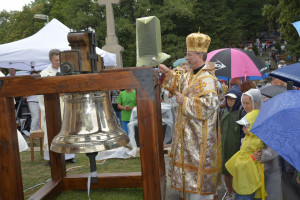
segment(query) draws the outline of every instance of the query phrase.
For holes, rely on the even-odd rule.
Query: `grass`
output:
[[[22,171],[23,186],[25,199],[29,198],[45,184],[47,180],[49,180],[51,176],[50,167],[45,165],[46,162],[41,155],[39,151],[33,152],[35,153],[34,162],[31,162],[30,155],[30,151],[20,152],[21,165]],[[143,199],[143,195],[142,188],[123,188],[119,189],[99,189],[90,191],[90,196],[91,200],[95,200],[99,199],[104,200],[108,199],[109,200],[133,200],[137,199],[138,200]],[[97,161],[97,172],[100,173],[133,172],[141,171],[141,166],[139,158],[132,158],[128,159],[112,159],[101,162]],[[90,172],[89,163],[88,157],[84,154],[76,154],[75,158],[77,162],[73,164],[69,163],[66,164],[67,174],[85,174]],[[78,200],[84,200],[88,199],[87,189],[84,191],[70,191],[64,192],[56,199],[61,200],[67,200],[71,199]],[[38,146],[38,140],[35,141],[35,146]]]
[[[125,189],[115,189],[95,190],[91,191],[90,195],[90,199],[93,200],[101,199],[102,200],[139,200],[143,199],[142,188],[133,189],[129,189],[123,188]],[[84,200],[88,199],[88,196],[86,191],[73,191],[71,192],[64,192],[56,199],[59,200],[68,200],[73,199],[80,200]]]

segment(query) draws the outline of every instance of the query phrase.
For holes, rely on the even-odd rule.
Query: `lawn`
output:
[[[24,194],[26,200],[30,197],[46,183],[51,177],[50,172],[50,167],[45,165],[46,162],[37,150],[35,153],[35,158],[34,162],[31,162],[30,157],[30,151],[20,152],[22,173]],[[97,172],[100,173],[132,172],[142,171],[141,170],[140,158],[131,158],[129,159],[112,159],[104,161],[97,161]],[[143,198],[142,188],[131,189],[124,188],[120,189],[103,189],[91,190],[90,194],[91,200],[101,199],[102,200],[118,200],[122,199],[127,200],[139,200]],[[77,162],[73,164],[69,163],[66,164],[67,174],[84,174],[89,173],[89,161],[88,157],[84,154],[76,154],[75,158]],[[74,199],[79,200],[84,199],[84,200],[88,199],[87,190],[83,191],[72,191],[64,192],[56,199],[61,200],[65,200]]]

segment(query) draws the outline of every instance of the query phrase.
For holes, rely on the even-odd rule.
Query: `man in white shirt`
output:
[[[52,49],[49,53],[49,59],[51,63],[51,65],[50,65],[40,73],[41,77],[54,76],[56,76],[56,72],[60,72],[60,65],[59,54],[60,50],[56,49]],[[46,160],[50,160],[49,157],[49,150],[48,143],[47,130],[45,116],[45,112],[44,97],[43,95],[39,95],[39,102],[41,113],[41,128],[44,132],[44,159]],[[77,162],[74,159],[75,155],[73,154],[65,154],[65,158],[66,162],[75,163]],[[61,98],[61,100],[61,106],[63,103]],[[48,161],[47,166],[49,163]],[[63,108],[63,106],[60,107]],[[62,112],[63,114],[63,109]]]
[[[16,72],[15,68],[10,68],[9,70],[9,74],[8,72],[7,76],[13,76],[11,77],[16,76]]]

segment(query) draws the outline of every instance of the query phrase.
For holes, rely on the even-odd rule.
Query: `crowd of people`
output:
[[[216,199],[216,187],[218,183],[218,169],[222,173],[222,183],[227,190],[221,200],[229,200],[234,199],[239,200],[261,198],[272,200],[288,199],[289,200],[300,199],[299,172],[272,149],[250,131],[259,113],[264,101],[268,100],[269,96],[265,96],[261,89],[265,87],[253,81],[243,81],[239,78],[231,79],[229,83],[224,80],[218,80],[214,75],[214,66],[209,62],[205,62],[207,50],[210,40],[205,34],[190,34],[186,39],[187,46],[186,63],[191,68],[190,72],[182,67],[184,73],[180,78],[171,71],[181,70],[176,68],[170,69],[164,65],[159,65],[160,70],[163,74],[162,91],[169,95],[163,95],[164,101],[169,101],[172,97],[178,105],[175,129],[173,135],[169,175],[171,179],[171,187],[179,192],[180,198],[189,200]],[[280,86],[286,90],[286,83],[278,79],[274,78],[263,84]],[[219,164],[218,154],[222,155],[221,163]],[[217,137],[219,132],[222,137]],[[219,127],[219,131],[214,128]]]

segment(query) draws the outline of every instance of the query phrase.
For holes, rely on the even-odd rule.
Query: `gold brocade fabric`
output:
[[[217,79],[214,74],[215,68],[214,63],[207,63],[195,76],[192,71],[184,74],[180,80],[170,72],[166,76],[162,85],[166,89],[173,93],[177,92],[179,83],[182,91],[178,91],[185,96],[182,108],[182,121],[180,121],[179,112],[176,119],[176,127],[173,136],[171,151],[171,157],[169,175],[171,178],[171,187],[176,189],[182,192],[182,164],[180,151],[181,145],[181,129],[184,134],[184,151],[185,187],[185,192],[204,195],[214,194],[220,179],[221,167],[221,139],[220,132],[217,131],[216,127],[218,108],[219,104],[217,90],[218,86]]]

